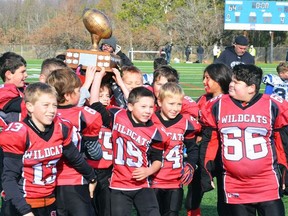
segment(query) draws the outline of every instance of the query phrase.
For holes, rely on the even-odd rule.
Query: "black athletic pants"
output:
[[[158,203],[157,200],[155,193],[152,188],[142,188],[142,189],[130,191],[127,191],[111,189],[111,215],[114,216],[131,216],[131,215],[133,204],[136,209],[139,216],[160,216]]]

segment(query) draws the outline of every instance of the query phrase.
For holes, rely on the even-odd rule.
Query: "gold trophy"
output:
[[[106,71],[111,72],[113,67],[114,68],[121,65],[121,61],[119,56],[106,52],[101,51],[98,46],[101,39],[106,39],[111,37],[112,33],[112,29],[110,21],[106,15],[100,11],[96,9],[85,9],[83,15],[83,22],[86,28],[91,34],[92,46],[90,50],[70,49],[66,50],[66,62],[68,66],[75,69],[81,64],[83,69],[86,69],[89,65],[93,66],[97,66],[98,71],[103,67],[104,67]]]

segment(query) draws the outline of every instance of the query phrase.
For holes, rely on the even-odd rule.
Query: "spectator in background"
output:
[[[236,65],[241,64],[255,64],[255,61],[252,55],[248,52],[247,51],[248,43],[249,43],[247,38],[245,36],[241,35],[236,37],[234,42],[232,46],[226,47],[225,49],[215,61],[215,63],[223,63],[232,68]]]
[[[167,43],[165,46],[165,50],[166,56],[167,64],[170,64],[171,56],[172,49],[173,45],[173,43]]]
[[[218,58],[219,54],[221,51],[218,45],[216,43],[213,48],[213,62]]]
[[[165,46],[161,46],[159,50],[159,54],[160,58],[164,58],[166,60]]]
[[[199,44],[198,48],[197,46],[197,51],[198,63],[202,63],[204,54],[204,48]]]
[[[254,59],[255,62],[256,53],[256,50],[253,45],[250,45],[248,52],[249,52]]]
[[[100,50],[104,51],[102,52],[107,52],[115,54],[119,56],[121,60],[121,65],[124,66],[129,66],[133,65],[133,64],[129,58],[121,51],[121,46],[118,45],[115,37],[111,36],[110,38],[106,39],[102,39],[101,42]]]
[[[160,58],[155,58],[153,63],[153,67],[154,71],[161,66],[166,65],[167,65],[167,62],[165,58],[159,57]],[[147,74],[149,73],[145,73],[144,75],[143,73],[143,84],[146,85],[152,85],[153,81],[153,73]]]
[[[191,45],[187,45],[185,49],[186,63],[189,62],[190,54],[192,53],[192,49]]]

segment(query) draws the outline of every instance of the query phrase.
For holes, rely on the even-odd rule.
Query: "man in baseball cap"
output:
[[[235,39],[235,44],[243,46],[248,46],[249,43],[247,38],[245,36],[241,35],[239,37],[238,35]]]
[[[243,35],[240,35],[235,38],[233,45],[231,46],[226,47],[225,49],[215,61],[215,63],[223,63],[232,68],[236,65],[241,64],[255,64],[255,61],[252,55],[248,52],[247,53],[247,48],[249,43],[248,38]]]

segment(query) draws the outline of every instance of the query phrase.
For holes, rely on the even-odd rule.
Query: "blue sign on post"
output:
[[[256,30],[279,31],[288,31],[288,1],[267,1],[245,0],[225,0],[225,7],[224,30]]]

